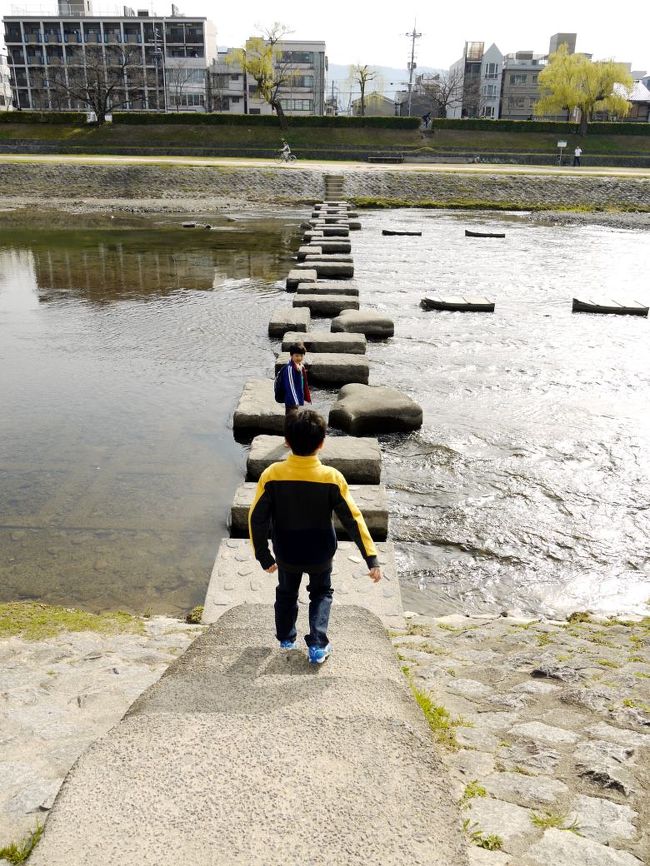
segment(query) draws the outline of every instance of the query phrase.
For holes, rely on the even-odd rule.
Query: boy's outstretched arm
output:
[[[268,539],[271,520],[271,500],[265,485],[265,473],[263,473],[258,483],[254,499],[249,511],[249,536],[254,549],[256,559],[260,562],[262,568],[270,572],[276,570],[275,560],[270,551]]]
[[[368,566],[370,578],[376,583],[382,578],[376,549],[361,512],[350,494],[348,485],[345,479],[341,476],[337,490],[334,496],[333,508],[351,539],[355,542]]]

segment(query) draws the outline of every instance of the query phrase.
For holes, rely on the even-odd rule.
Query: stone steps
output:
[[[360,605],[371,611],[388,627],[401,627],[404,623],[393,545],[391,542],[378,542],[376,546],[383,574],[382,582],[374,585],[368,576],[368,568],[354,543],[349,541],[340,541],[335,555],[332,575],[335,605]],[[266,573],[255,559],[252,545],[248,539],[232,538],[221,541],[218,550],[205,600],[203,621],[209,623],[217,621],[222,614],[240,604],[272,604],[275,599],[276,577]],[[305,604],[308,600],[305,584],[301,589],[300,603]]]
[[[308,330],[311,322],[311,314],[309,309],[305,307],[282,306],[273,310],[269,323],[268,330],[269,337],[282,337],[286,331],[290,330],[295,332]]]
[[[345,354],[329,352],[311,354],[308,363],[308,373],[310,382],[327,386],[337,386],[352,383],[368,384],[369,375],[369,364],[365,355],[357,354]],[[283,352],[277,358],[275,364],[276,375],[282,367],[287,364],[290,358],[288,352]]]
[[[312,294],[297,294],[293,300],[293,304],[294,308],[308,308],[312,316],[317,317],[338,317],[343,311],[350,310],[357,311],[359,308],[359,300],[357,297],[339,294],[335,295],[327,294],[322,295]],[[358,332],[363,332],[360,328]]]
[[[315,283],[299,283],[296,287],[295,291],[297,295],[303,295],[307,294],[316,295],[346,295],[356,297],[360,296],[358,287],[349,281],[343,281],[335,280],[333,281],[319,281]]]
[[[351,485],[350,490],[355,501],[363,515],[371,535],[376,541],[383,541],[387,538],[388,526],[388,511],[386,491],[384,485]],[[253,500],[257,484],[253,482],[245,482],[236,490],[230,513],[229,527],[231,538],[248,538],[248,512]],[[338,538],[347,538],[345,531],[335,515],[334,523]]]
[[[338,436],[328,436],[319,455],[323,464],[334,467],[339,470],[350,484],[379,484],[381,475],[381,451],[377,439],[368,437],[361,438]],[[247,461],[247,481],[258,480],[262,472],[273,463],[286,459],[288,451],[283,436],[259,435],[253,439]]]
[[[323,353],[366,354],[367,340],[363,334],[341,333],[335,334],[329,331],[311,331],[306,333],[296,332],[288,332],[284,334],[282,345],[282,351],[286,353],[293,342],[302,342],[309,353]]]

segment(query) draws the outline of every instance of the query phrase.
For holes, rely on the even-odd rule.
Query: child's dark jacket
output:
[[[290,360],[282,369],[282,374],[284,382],[285,408],[292,408],[298,406],[302,406],[307,402],[311,403],[311,396],[309,388],[307,370],[305,366],[301,370]]]
[[[265,570],[275,563],[287,571],[306,571],[330,568],[337,546],[336,536],[332,521],[332,513],[336,513],[349,536],[357,545],[369,568],[378,566],[377,552],[362,515],[350,494],[347,482],[338,470],[324,465],[316,455],[302,457],[291,454],[285,461],[274,463],[262,473],[249,514],[249,533],[257,559]],[[274,556],[269,549],[269,529],[273,544]]]

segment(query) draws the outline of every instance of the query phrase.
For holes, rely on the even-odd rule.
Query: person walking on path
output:
[[[581,166],[581,160],[582,150],[579,145],[575,147],[573,161],[573,166]]]
[[[311,403],[311,395],[309,387],[307,370],[304,360],[306,349],[303,343],[294,343],[289,346],[290,359],[279,372],[276,378],[277,385],[283,397],[285,406],[285,412],[287,416],[301,407],[306,403]]]
[[[249,534],[256,558],[267,573],[277,575],[275,610],[276,635],[282,649],[296,649],[299,588],[303,573],[309,574],[309,633],[305,636],[310,664],[322,664],[332,651],[327,632],[333,595],[331,580],[333,559],[338,544],[331,516],[336,513],[349,536],[357,545],[368,567],[370,579],[375,583],[382,579],[377,552],[362,515],[350,494],[347,482],[339,471],[321,463],[318,453],[325,443],[326,421],[314,410],[300,410],[286,417],[285,436],[292,453],[283,461],[272,464],[261,475],[249,513]],[[269,547],[269,530],[273,546],[273,554]]]

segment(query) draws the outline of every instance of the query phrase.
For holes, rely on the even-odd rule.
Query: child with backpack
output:
[[[306,403],[311,403],[311,396],[308,383],[307,369],[304,363],[304,357],[306,353],[306,349],[303,343],[294,343],[289,346],[290,359],[280,370],[275,378],[274,389],[276,403],[285,403],[285,411],[287,416],[301,407]]]

